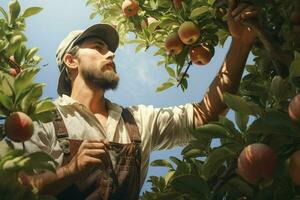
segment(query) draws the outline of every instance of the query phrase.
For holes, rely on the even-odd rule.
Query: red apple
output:
[[[12,112],[9,117],[6,119],[4,127],[5,127],[5,132],[8,138],[15,142],[23,142],[30,139],[33,133],[33,124],[31,118],[26,114],[22,112]]]
[[[190,21],[187,21],[180,25],[178,32],[180,38],[183,43],[188,45],[192,44],[196,42],[200,36],[200,29],[197,25]]]
[[[288,172],[291,178],[294,183],[294,184],[299,185],[300,185],[300,150],[299,150],[295,152],[291,155],[288,168]]]
[[[13,68],[10,68],[9,70],[9,74],[14,77],[16,77],[18,74],[17,69]]]
[[[291,119],[297,122],[300,122],[300,94],[297,95],[293,98],[289,104],[288,108],[288,112]]]
[[[276,169],[277,157],[276,153],[274,152],[272,148],[265,144],[257,143],[246,146],[240,154],[238,160],[238,174],[242,176],[246,181],[250,183],[255,184],[259,183],[261,181],[265,180],[267,181],[271,179]]]
[[[208,47],[204,46],[205,45],[201,45],[199,46],[191,47],[189,51],[189,54],[192,61],[192,63],[199,65],[204,65],[209,63],[212,57],[212,54]]]
[[[300,10],[296,10],[292,11],[289,17],[290,22],[293,24],[299,25],[300,23]]]
[[[172,0],[173,2],[174,8],[177,10],[182,8],[182,0]]]
[[[167,51],[168,52],[172,55],[178,55],[183,49],[184,44],[181,41],[179,37],[177,32],[175,32],[171,34],[166,38],[165,43],[165,47]]]
[[[134,0],[125,0],[124,2],[123,0],[122,6],[122,10],[125,16],[127,17],[136,16],[138,12],[139,8],[139,7],[138,3]]]

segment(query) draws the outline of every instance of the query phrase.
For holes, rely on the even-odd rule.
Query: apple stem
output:
[[[22,142],[22,147],[24,151],[25,149],[25,144],[26,143]]]
[[[222,186],[233,177],[236,176],[235,169],[236,166],[233,164],[232,163],[230,167],[229,165],[228,167],[218,179],[217,183],[214,185],[211,193],[213,197]]]
[[[192,64],[192,61],[189,61],[188,65],[186,69],[181,77],[179,82],[177,86],[178,88],[179,84],[180,86],[182,82],[184,77],[185,77],[189,68]]]
[[[7,57],[3,54],[1,52],[0,56],[4,58],[5,60],[9,65],[11,67],[18,70],[19,72],[21,69],[20,65],[16,63],[16,62],[11,59]]]

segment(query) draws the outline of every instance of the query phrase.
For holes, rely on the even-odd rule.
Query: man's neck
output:
[[[86,106],[92,113],[96,114],[100,114],[106,116],[108,115],[108,111],[105,102],[104,91],[98,88],[94,88],[88,85],[82,81],[74,81],[72,89],[71,98],[72,98],[77,101]]]

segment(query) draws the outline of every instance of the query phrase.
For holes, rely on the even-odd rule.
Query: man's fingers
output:
[[[237,6],[237,0],[228,0],[229,10],[229,12],[232,12]]]
[[[251,10],[253,6],[252,6],[248,4],[243,3],[239,4],[233,11],[232,9],[231,15],[234,17],[238,15],[242,12],[246,10],[247,8],[247,12],[250,8]]]
[[[84,158],[89,160],[89,159],[93,158],[92,160],[96,159],[98,160],[97,164],[102,164],[105,168],[108,167],[110,162],[109,161],[109,157],[108,153],[104,150],[94,149],[86,149],[81,153],[86,157]]]
[[[253,18],[257,18],[257,17],[259,13],[257,10],[252,10],[254,11],[250,11],[244,12],[240,14],[235,17],[234,18],[235,21],[241,21],[241,22],[248,19]]]
[[[256,18],[258,16],[259,12],[256,10],[250,12],[246,12],[242,14],[241,15],[241,19],[243,20],[251,18]]]
[[[81,144],[80,149],[80,150],[88,148],[86,149],[103,149],[108,148],[109,150],[109,143],[106,139],[102,139],[100,140],[86,140]]]
[[[83,149],[103,149],[107,146],[103,143],[83,143],[82,146]]]

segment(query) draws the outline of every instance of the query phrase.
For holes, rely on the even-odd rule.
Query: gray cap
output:
[[[58,47],[56,54],[56,60],[60,71],[60,75],[58,83],[57,91],[59,95],[65,94],[70,95],[71,93],[71,83],[68,77],[67,71],[63,59],[65,54],[73,47],[80,42],[85,39],[91,37],[98,37],[100,38],[107,44],[110,51],[115,52],[118,46],[119,42],[119,37],[118,33],[115,29],[115,28],[108,24],[96,24],[84,30],[78,30],[70,32],[66,38],[62,41]]]

